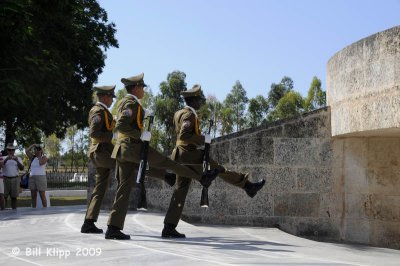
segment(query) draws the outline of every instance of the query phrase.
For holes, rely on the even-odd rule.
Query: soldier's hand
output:
[[[147,131],[143,131],[140,138],[142,141],[150,141],[151,137],[151,132]]]
[[[205,139],[205,143],[210,144],[211,142],[211,136],[209,134],[205,134],[207,135],[204,135]]]

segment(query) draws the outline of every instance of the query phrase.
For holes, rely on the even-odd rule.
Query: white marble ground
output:
[[[266,228],[228,226],[196,226],[181,221],[178,230],[186,234],[187,238],[182,240],[167,240],[160,237],[161,230],[163,226],[163,215],[158,213],[130,212],[127,217],[124,232],[131,235],[131,241],[104,240],[104,235],[89,235],[80,233],[80,227],[84,218],[85,206],[75,206],[71,207],[55,207],[33,210],[29,208],[20,208],[16,211],[8,210],[0,212],[0,265],[106,265],[260,265],[400,265],[400,251],[396,250],[353,245],[349,245],[317,242],[293,236],[276,229]],[[108,217],[108,212],[102,212],[97,225],[105,230]]]

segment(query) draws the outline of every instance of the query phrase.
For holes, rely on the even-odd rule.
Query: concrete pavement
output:
[[[179,231],[186,234],[188,238],[181,240],[171,240],[159,238],[163,224],[163,215],[159,213],[130,212],[127,217],[124,232],[131,235],[131,241],[104,240],[104,235],[89,235],[80,233],[80,227],[84,218],[85,206],[69,206],[44,209],[19,208],[15,211],[10,210],[0,211],[0,265],[125,265],[285,265],[400,265],[400,251],[396,250],[364,246],[327,243],[323,243],[292,236],[274,228],[239,227],[192,225],[181,221]],[[98,225],[105,230],[109,212],[102,212],[99,218]]]

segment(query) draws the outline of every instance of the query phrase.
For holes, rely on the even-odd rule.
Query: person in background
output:
[[[7,199],[10,194],[11,200],[11,208],[16,210],[17,206],[17,198],[19,191],[19,184],[18,182],[19,170],[23,170],[24,168],[22,161],[20,157],[15,156],[15,152],[16,148],[12,143],[8,143],[6,147],[7,152],[7,156],[3,157],[3,173],[4,189],[5,205],[7,205]]]
[[[4,210],[5,208],[4,191],[3,172],[2,174],[3,162],[3,158],[0,153],[0,210]]]
[[[29,183],[29,188],[31,192],[32,204],[32,208],[36,208],[37,204],[37,194],[38,190],[42,203],[42,207],[47,207],[47,201],[45,193],[47,189],[46,167],[48,159],[43,153],[42,147],[38,144],[33,144],[24,150],[29,159],[31,163]]]

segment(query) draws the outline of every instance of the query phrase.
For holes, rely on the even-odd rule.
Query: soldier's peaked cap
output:
[[[181,94],[184,98],[191,97],[198,97],[202,95],[202,93],[201,86],[197,84],[195,84],[192,88],[192,89],[181,92]]]
[[[110,95],[114,97],[116,97],[114,92],[116,85],[112,85],[114,86],[97,86],[92,89],[97,93],[95,94],[101,94]]]
[[[143,85],[144,87],[148,87],[147,86],[144,82],[144,73],[141,73],[141,74],[127,78],[122,78],[121,81],[125,86]]]

